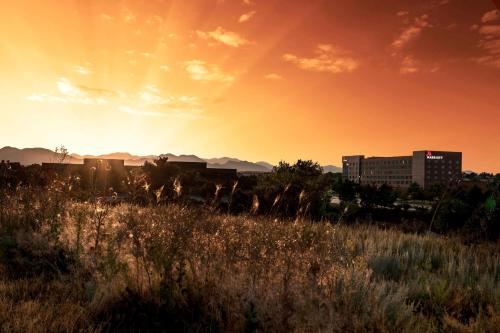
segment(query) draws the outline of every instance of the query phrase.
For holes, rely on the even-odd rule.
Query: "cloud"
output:
[[[240,16],[238,21],[239,23],[243,23],[249,21],[256,13],[256,11],[252,11],[247,13],[246,13]]]
[[[495,9],[496,10],[489,11],[485,13],[482,17],[481,21],[484,23],[500,20],[500,11]]]
[[[485,37],[489,39],[497,37],[500,37],[500,25],[484,25],[479,28],[479,33],[483,35],[485,35]]]
[[[493,21],[500,20],[500,12],[497,10],[493,10],[485,13],[481,20],[483,24],[481,25],[475,25],[474,31],[478,32],[479,38],[478,46],[483,52],[483,54],[479,56],[471,58],[471,60],[479,64],[495,67],[500,69],[500,24],[492,24]]]
[[[409,55],[403,58],[400,69],[400,74],[412,74],[416,73],[420,71],[420,65],[418,61],[412,56]]]
[[[57,82],[57,87],[60,93],[66,96],[77,97],[100,98],[106,98],[115,97],[119,94],[117,92],[110,90],[98,88],[88,87],[84,85],[73,84],[71,81],[66,78],[60,78]]]
[[[39,102],[55,104],[73,104],[96,105],[105,105],[110,103],[109,99],[115,97],[119,94],[111,90],[92,88],[81,85],[76,85],[66,78],[60,78],[56,83],[57,93],[36,93],[27,97],[27,100],[35,102]]]
[[[145,23],[148,25],[161,25],[164,21],[164,20],[161,16],[157,15],[153,15],[149,17],[148,17]]]
[[[477,57],[473,58],[472,60],[479,64],[491,66],[495,67],[500,68],[500,57],[491,55],[487,55],[489,56],[485,56]]]
[[[179,118],[192,119],[202,118],[203,110],[198,98],[193,96],[177,96],[165,94],[162,94],[161,89],[155,85],[148,85],[138,93],[136,100],[129,100],[127,104],[120,105],[118,109],[122,112],[137,116],[148,116],[169,117],[174,116]]]
[[[193,60],[185,62],[185,69],[192,79],[196,81],[217,81],[227,83],[232,83],[236,78],[232,75],[224,73],[217,65],[207,64],[206,62],[199,60]]]
[[[162,93],[161,89],[155,85],[147,85],[137,93],[131,94],[125,94],[106,89],[92,88],[75,84],[65,78],[60,78],[56,83],[57,93],[37,93],[26,97],[26,99],[33,102],[44,103],[57,104],[106,106],[107,108],[114,109],[127,114],[138,116],[148,116],[175,117],[187,119],[197,119],[203,117],[203,108],[197,97],[191,96],[178,96]]]
[[[164,72],[168,72],[170,71],[170,67],[167,65],[161,65],[160,68],[161,71]]]
[[[269,80],[283,80],[283,77],[280,75],[275,73],[272,73],[265,75],[265,78]]]
[[[408,53],[408,46],[415,42],[421,35],[424,29],[432,27],[432,26],[429,22],[429,16],[425,14],[415,17],[411,20],[408,16],[410,13],[401,11],[397,13],[397,16],[402,17],[405,24],[405,26],[400,33],[392,42],[389,49],[391,53],[389,54],[397,60],[395,60],[399,67],[399,72],[402,74],[413,74],[424,71],[433,73],[439,70],[438,64],[425,64],[423,63],[413,55]],[[432,6],[439,6],[447,4],[447,1],[435,1]],[[447,28],[451,29],[454,27],[450,26]]]
[[[233,47],[239,47],[245,45],[249,43],[249,41],[245,39],[236,33],[234,32],[228,31],[221,27],[217,27],[214,31],[210,32],[196,31],[198,37],[207,40],[213,40],[226,45]]]
[[[119,106],[118,109],[121,112],[137,116],[149,116],[160,117],[164,117],[167,115],[161,112],[155,111],[142,110],[134,108],[130,106],[124,106],[126,105],[122,106]]]
[[[184,119],[191,119],[191,120],[204,118],[202,109],[187,109],[183,107],[165,107],[160,110],[156,111],[149,109],[145,109],[128,105],[122,105],[118,107],[118,111],[131,115],[135,116],[148,117],[174,117]]]
[[[498,54],[500,57],[500,38],[498,39],[485,40],[479,43],[482,48],[490,53],[494,54]]]
[[[425,14],[415,18],[413,23],[405,28],[395,40],[391,43],[391,47],[395,50],[398,51],[404,48],[411,42],[418,38],[422,32],[424,28],[431,26],[428,21],[428,15]]]
[[[283,59],[288,62],[294,64],[299,68],[306,70],[321,72],[328,72],[334,74],[345,72],[351,72],[355,70],[359,67],[358,61],[351,57],[347,56],[342,52],[330,44],[319,44],[316,48],[314,57],[310,58],[301,57],[293,54],[287,54],[283,55]]]
[[[93,71],[89,68],[87,66],[83,66],[77,65],[73,67],[74,72],[75,72],[83,76],[87,76],[93,73]]]
[[[171,98],[166,98],[159,94],[159,90],[156,86],[152,85],[149,85],[143,90],[139,92],[139,96],[141,101],[147,106],[166,105],[171,101]]]
[[[114,19],[115,18],[105,13],[101,13],[100,16],[102,20],[107,21],[113,21]]]
[[[132,23],[136,21],[136,17],[134,13],[129,9],[128,8],[124,8],[123,11],[123,19],[125,23]]]

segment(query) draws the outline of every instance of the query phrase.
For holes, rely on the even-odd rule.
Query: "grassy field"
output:
[[[394,230],[382,230],[374,226],[355,226],[278,220],[270,217],[230,216],[178,205],[143,207],[133,205],[107,206],[91,203],[79,203],[66,200],[63,193],[22,191],[11,195],[2,195],[0,203],[0,326],[2,332],[78,331],[259,332],[498,332],[500,325],[500,273],[499,246],[495,244],[466,245],[451,237],[407,234]]]

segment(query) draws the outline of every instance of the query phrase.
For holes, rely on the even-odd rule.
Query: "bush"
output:
[[[398,281],[402,278],[404,271],[403,273],[402,267],[398,258],[393,256],[381,256],[379,257],[375,257],[370,259],[368,263],[368,267],[372,269],[375,276],[380,279],[384,279],[389,280]]]
[[[62,247],[49,245],[46,239],[38,235],[31,235],[28,240],[25,239],[20,241],[7,236],[0,237],[0,259],[5,271],[10,278],[16,279],[36,277],[41,277],[49,279],[53,279],[70,273],[75,264],[72,254]]]

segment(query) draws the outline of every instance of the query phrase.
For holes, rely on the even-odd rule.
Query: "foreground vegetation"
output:
[[[300,220],[285,220],[259,216],[231,216],[176,204],[139,206],[131,204],[108,206],[97,202],[70,201],[61,191],[24,188],[0,196],[0,328],[6,332],[78,331],[291,332],[413,332],[418,331],[495,332],[500,326],[500,263],[497,244],[466,245],[451,236],[447,238],[430,234],[417,235],[379,229],[373,226],[317,223]]]

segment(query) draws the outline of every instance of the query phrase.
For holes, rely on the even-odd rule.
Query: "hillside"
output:
[[[190,162],[206,162],[209,168],[215,168],[236,169],[240,172],[271,172],[273,165],[264,161],[255,162],[246,161],[231,157],[213,158],[201,158],[195,155],[177,155],[169,153],[163,155],[168,157],[169,161]],[[52,150],[44,148],[27,148],[21,149],[6,146],[0,149],[0,160],[8,160],[14,162],[19,162],[24,165],[37,164],[55,162],[58,160],[56,154]],[[144,165],[146,161],[151,162],[158,157],[154,155],[139,156],[131,154],[127,152],[118,152],[100,155],[86,155],[72,154],[65,162],[77,164],[83,163],[84,158],[121,159],[125,160],[125,165],[138,166]],[[341,168],[329,165],[324,167],[324,172],[341,172]]]

